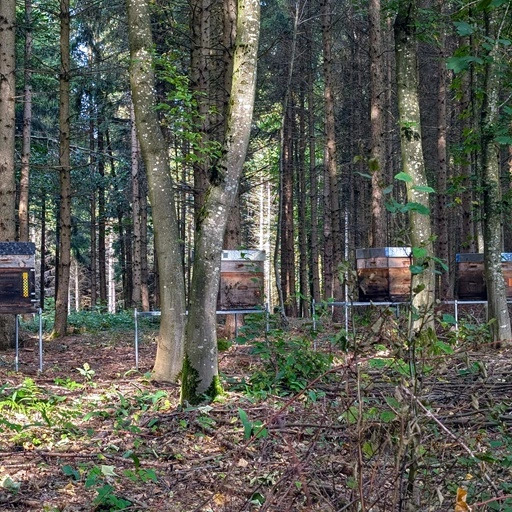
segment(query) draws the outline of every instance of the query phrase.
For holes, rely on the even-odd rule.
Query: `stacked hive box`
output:
[[[263,305],[264,293],[264,272],[265,252],[258,250],[247,250],[243,251],[233,250],[224,250],[222,253],[221,264],[221,272],[219,293],[218,300],[218,308],[222,310],[253,309]]]
[[[361,301],[384,301],[397,302],[409,299],[411,290],[411,274],[410,270],[411,260],[411,249],[407,247],[382,247],[384,248],[361,249],[356,250],[357,271],[359,287],[359,297]]]
[[[484,255],[481,253],[462,253],[456,255],[457,270],[458,296],[459,300],[487,300],[487,294],[485,278]],[[502,266],[505,282],[507,297],[512,299],[512,253],[502,253]]]
[[[35,244],[28,242],[0,242],[0,313],[8,313],[15,314],[36,312],[36,303],[34,285],[35,281],[34,277],[35,259]]]

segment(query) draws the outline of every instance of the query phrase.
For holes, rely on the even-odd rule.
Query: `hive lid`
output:
[[[31,242],[0,242],[0,255],[35,255],[35,244]]]
[[[222,250],[221,260],[238,261],[265,261],[265,251],[261,250],[251,250]]]
[[[480,263],[484,261],[484,253],[461,253],[456,255],[456,263]],[[512,253],[501,253],[501,262],[512,262]]]
[[[362,259],[382,257],[392,257],[409,258],[412,252],[410,247],[381,247],[383,248],[378,248],[356,249],[356,259]]]

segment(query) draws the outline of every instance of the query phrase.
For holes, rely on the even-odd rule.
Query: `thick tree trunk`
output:
[[[222,155],[216,166],[210,169],[208,193],[196,226],[195,251],[196,258],[194,266],[191,286],[185,345],[185,358],[182,376],[182,402],[197,403],[205,397],[212,399],[221,392],[218,371],[216,325],[216,305],[220,274],[222,243],[229,209],[237,196],[238,184],[246,154],[250,134],[255,93],[257,52],[259,32],[259,0],[238,0],[236,40],[233,58],[233,71],[231,85],[230,106],[226,121],[226,131]]]
[[[496,68],[499,57],[497,41],[490,52],[490,56],[485,65],[484,88],[485,93],[482,109],[481,128],[481,160],[483,189],[484,215],[484,249],[485,271],[488,299],[488,318],[493,320],[490,325],[492,339],[494,343],[508,342],[512,341],[512,332],[507,302],[506,290],[501,263],[501,254],[503,246],[503,208],[500,169],[498,148],[494,140],[496,127],[499,115],[499,83],[498,72]],[[489,40],[497,37],[494,28],[496,21],[493,14],[484,11],[486,35]]]
[[[371,175],[372,196],[371,203],[371,247],[383,247],[387,245],[387,230],[386,211],[384,204],[383,186],[385,185],[383,173],[385,166],[385,142],[384,109],[386,86],[384,79],[384,67],[383,63],[384,57],[381,32],[381,0],[370,0],[368,9],[369,21],[370,51],[370,114],[371,146],[369,167]]]
[[[70,153],[70,106],[69,102],[70,96],[70,7],[69,0],[60,0],[60,44],[61,62],[59,82],[60,83],[59,98],[60,105],[59,118],[60,133],[59,137],[60,157],[60,178],[59,237],[59,263],[57,271],[58,276],[55,305],[55,317],[53,337],[58,337],[66,335],[67,330],[71,255],[71,176]]]
[[[429,201],[425,168],[423,156],[418,91],[417,49],[416,30],[417,0],[401,0],[395,23],[395,39],[397,86],[402,165],[402,171],[409,177],[406,181],[408,203],[416,204],[425,209],[429,209]],[[412,285],[412,296],[413,318],[410,336],[418,333],[422,328],[433,326],[433,308],[435,296],[435,287],[432,238],[430,216],[412,207],[410,211],[410,239],[413,250],[421,250],[418,258],[413,258],[413,265],[423,267],[421,272],[413,274]]]
[[[321,8],[323,51],[324,63],[323,67],[324,81],[325,136],[325,144],[324,159],[325,173],[326,215],[324,232],[326,247],[324,280],[325,278],[325,299],[333,298],[342,300],[342,288],[338,273],[343,257],[343,244],[337,163],[336,133],[334,109],[332,40],[331,19],[332,15],[331,0],[322,0]],[[339,308],[335,308],[335,313],[340,312]]]
[[[1,0],[0,5],[0,62],[0,195],[0,241],[15,241],[16,232],[15,221],[15,168],[14,164],[15,148],[15,0]],[[13,340],[14,328],[14,323],[12,315],[7,316],[0,316],[0,351],[9,348]]]
[[[447,77],[445,59],[445,37],[441,34],[440,39],[441,50],[440,51],[438,69],[438,78],[439,82],[437,108],[437,173],[438,177],[437,186],[437,230],[438,234],[437,243],[437,257],[444,261],[449,267],[451,263],[450,256],[449,234],[450,214],[448,207],[447,185],[449,169],[447,158]],[[453,284],[450,278],[450,272],[442,270],[440,276],[440,280],[439,291],[440,299],[445,300],[453,299]]]
[[[175,381],[181,372],[183,364],[183,341],[186,311],[185,302],[184,277],[178,226],[173,190],[173,185],[169,169],[167,148],[155,108],[157,102],[152,58],[153,46],[149,6],[147,0],[127,0],[129,28],[130,64],[130,80],[137,132],[148,180],[148,189],[153,215],[156,253],[158,258],[161,319],[153,376],[158,381]]]

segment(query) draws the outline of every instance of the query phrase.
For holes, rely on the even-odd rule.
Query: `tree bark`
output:
[[[174,199],[172,179],[170,175],[167,148],[155,108],[157,101],[152,57],[153,45],[149,7],[147,0],[127,0],[130,59],[130,80],[137,133],[146,170],[148,182],[148,191],[153,213],[155,244],[159,268],[159,281],[161,318],[156,357],[153,372],[153,378],[158,381],[176,381],[182,369],[184,346],[183,341],[186,309],[185,300],[184,277],[176,209]]]
[[[15,158],[15,0],[1,0],[0,5],[0,72],[0,205],[0,241],[15,241],[16,232],[15,219],[15,168],[14,164]],[[0,315],[0,350],[8,349],[12,343],[14,331],[14,323],[12,315]]]
[[[322,0],[321,8],[323,51],[324,62],[323,69],[324,78],[325,140],[324,162],[325,174],[325,202],[326,214],[324,233],[326,247],[325,258],[325,270],[324,274],[325,284],[325,299],[334,298],[338,300],[342,299],[342,291],[341,282],[338,275],[339,267],[343,258],[343,244],[337,163],[336,133],[334,107],[332,56],[331,0]],[[335,308],[335,314],[339,313],[339,308]]]
[[[221,392],[218,371],[216,325],[216,306],[220,274],[222,243],[229,209],[237,196],[238,185],[248,145],[251,127],[255,93],[257,55],[259,32],[259,0],[238,0],[236,40],[233,57],[233,71],[231,85],[230,105],[226,120],[226,131],[221,159],[210,169],[208,193],[196,225],[195,250],[196,257],[191,285],[185,344],[185,357],[182,376],[182,401],[192,403],[200,402],[205,396],[212,399]]]
[[[402,166],[402,172],[409,176],[407,182],[407,198],[410,205],[417,205],[429,209],[429,199],[426,190],[427,182],[422,147],[422,141],[418,92],[417,41],[416,30],[417,0],[401,0],[395,22],[395,40],[397,87]],[[433,326],[433,308],[435,297],[435,287],[432,238],[430,216],[412,207],[409,214],[410,226],[410,239],[413,250],[423,249],[427,255],[413,258],[413,264],[424,268],[421,272],[413,274],[412,285],[412,297],[413,319],[410,326],[410,336],[418,334],[422,328]]]
[[[23,114],[23,126],[22,151],[20,177],[20,190],[18,210],[19,226],[19,241],[29,241],[29,194],[30,172],[31,140],[32,110],[32,75],[31,66],[33,41],[32,32],[32,4],[31,0],[25,0],[25,39],[24,62],[25,66],[24,75]]]
[[[387,233],[386,210],[384,206],[383,183],[383,172],[385,168],[385,159],[384,106],[386,87],[384,79],[383,50],[381,31],[381,0],[370,0],[368,9],[369,21],[370,53],[370,114],[371,146],[369,167],[371,176],[372,197],[371,202],[371,247],[383,247],[387,245]]]
[[[52,336],[57,337],[65,336],[67,332],[71,253],[71,176],[70,153],[70,12],[69,0],[60,0],[60,45],[61,61],[59,81],[59,101],[60,105],[59,116],[59,141],[60,155],[59,164],[60,170],[59,175],[60,195],[59,218],[59,263],[57,271],[58,276],[56,293],[54,330]]]
[[[489,319],[493,320],[490,324],[490,329],[493,342],[498,343],[512,341],[512,332],[507,302],[506,290],[501,262],[503,223],[503,208],[500,169],[498,148],[494,140],[499,114],[499,76],[496,68],[499,57],[497,40],[493,45],[485,64],[484,85],[484,98],[482,107],[481,126],[481,160],[483,189],[484,217],[483,221],[485,274],[487,288],[488,312]],[[484,15],[485,26],[487,39],[498,38],[496,14],[485,10]]]

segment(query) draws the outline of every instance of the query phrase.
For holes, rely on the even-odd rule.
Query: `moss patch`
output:
[[[206,392],[199,394],[197,392],[200,380],[198,371],[192,366],[187,356],[186,355],[181,376],[182,377],[181,392],[181,403],[186,402],[191,405],[196,405],[206,401],[212,401],[224,394],[219,375],[214,376],[211,383]]]

